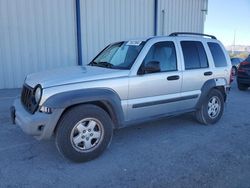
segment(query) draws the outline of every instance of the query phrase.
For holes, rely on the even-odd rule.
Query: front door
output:
[[[178,110],[179,100],[181,97],[180,93],[181,89],[182,79],[182,70],[181,72],[177,61],[176,50],[174,41],[163,41],[155,43],[151,46],[147,54],[142,63],[141,67],[138,72],[138,75],[130,78],[129,79],[128,112],[127,117],[127,121],[137,120],[142,119],[151,118],[151,117],[173,112]],[[143,66],[147,65],[149,63],[156,63],[159,62],[159,71],[155,72],[141,72]]]

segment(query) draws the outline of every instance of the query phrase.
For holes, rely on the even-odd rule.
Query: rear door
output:
[[[201,41],[189,40],[185,40],[187,39],[183,40],[179,40],[179,46],[181,50],[182,54],[184,71],[183,72],[183,82],[181,92],[183,97],[187,98],[189,100],[184,100],[182,104],[184,109],[190,109],[194,108],[198,100],[199,96],[201,93],[201,89],[203,85],[207,80],[212,78],[213,73],[211,67],[208,62],[208,60],[204,46],[202,42]]]

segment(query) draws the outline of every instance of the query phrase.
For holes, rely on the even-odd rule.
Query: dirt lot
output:
[[[193,119],[191,114],[181,116],[169,119],[165,119],[135,126],[116,131],[111,145],[102,156],[95,160],[81,164],[72,163],[62,158],[57,151],[53,140],[47,141],[38,141],[22,132],[19,127],[11,125],[8,110],[19,90],[0,90],[0,187],[73,187],[182,187],[238,187],[242,188],[246,187],[250,187],[250,90],[242,92],[237,89],[234,83],[230,93],[223,117],[220,122],[212,126],[203,126],[199,124]]]

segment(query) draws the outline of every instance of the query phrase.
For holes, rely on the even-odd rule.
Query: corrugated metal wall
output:
[[[82,31],[83,59],[83,63],[87,63],[102,49],[107,45],[112,42],[127,39],[133,38],[142,37],[153,35],[154,29],[154,0],[87,0],[81,0],[81,27]]]
[[[77,46],[75,0],[0,0],[0,88],[6,88],[21,87],[25,76],[29,73],[53,68],[73,65],[77,65]],[[150,36],[154,34],[154,4],[155,0],[80,0],[82,41],[83,64],[87,63],[103,48],[111,42],[133,38]],[[158,21],[157,23],[158,35],[168,34],[174,31],[182,31],[203,32],[205,16],[203,10],[207,0],[158,0]]]
[[[0,0],[0,89],[5,88],[20,87],[22,84],[25,77],[28,73],[35,72],[46,69],[50,69],[56,67],[60,67],[77,64],[77,60],[75,26],[75,0]]]
[[[158,0],[158,24],[157,22],[158,28],[158,35],[167,35],[173,32],[179,32],[183,31],[188,32],[196,32],[203,33],[204,27],[205,12],[207,0]]]

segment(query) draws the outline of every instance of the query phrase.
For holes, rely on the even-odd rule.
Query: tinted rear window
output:
[[[223,67],[227,66],[227,62],[223,51],[219,44],[211,42],[208,42],[208,45],[212,55],[214,61],[215,67]]]
[[[181,44],[182,49],[184,58],[185,66],[185,70],[192,69],[204,68],[208,67],[208,63],[206,53],[203,46],[201,42],[195,41],[182,41]]]

